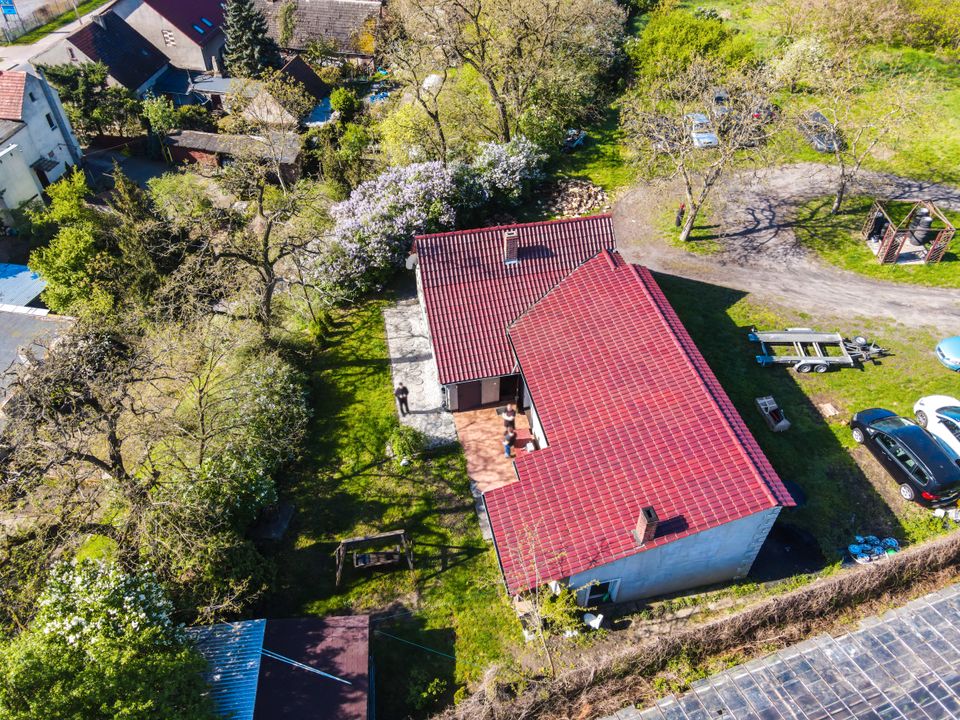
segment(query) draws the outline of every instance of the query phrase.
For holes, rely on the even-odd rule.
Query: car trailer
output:
[[[867,361],[873,361],[889,352],[859,335],[850,341],[838,333],[819,332],[809,328],[788,328],[782,331],[758,331],[754,327],[748,335],[748,340],[760,343],[762,353],[756,356],[757,362],[762,366],[767,367],[776,364],[793,365],[796,371],[802,373],[814,372],[823,373],[833,368],[844,367],[855,367]],[[775,347],[791,346],[793,353],[777,354]],[[831,348],[835,353],[830,354]]]

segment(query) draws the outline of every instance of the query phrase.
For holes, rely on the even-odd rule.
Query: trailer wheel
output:
[[[809,373],[811,370],[811,365],[804,363],[802,363],[795,366],[796,372],[801,373]]]
[[[816,365],[814,369],[816,373],[824,373],[829,370],[829,366],[825,363],[821,363]]]

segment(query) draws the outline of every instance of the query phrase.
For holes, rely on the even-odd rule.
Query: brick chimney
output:
[[[519,242],[518,231],[514,229],[503,230],[504,252],[503,260],[506,265],[512,265],[519,263],[518,252],[518,248]]]
[[[634,537],[638,545],[642,546],[653,540],[658,525],[659,519],[655,510],[651,507],[646,507],[641,509],[636,528],[633,532]]]

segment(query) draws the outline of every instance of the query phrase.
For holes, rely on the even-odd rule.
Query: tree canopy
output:
[[[268,35],[266,21],[261,11],[253,5],[252,0],[226,0],[224,28],[226,38],[224,58],[227,70],[236,77],[255,78],[260,76],[266,69],[279,67],[281,61],[277,45]]]

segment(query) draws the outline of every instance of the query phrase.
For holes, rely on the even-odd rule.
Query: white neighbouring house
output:
[[[82,154],[57,93],[41,76],[24,70],[0,71],[0,216],[7,225],[13,221],[10,211],[36,199],[41,199],[44,188],[61,177],[70,167],[80,162]]]

